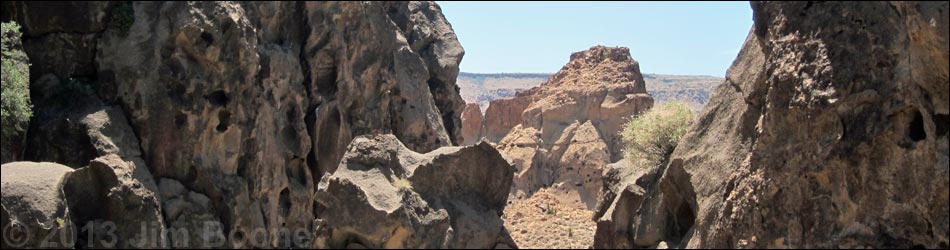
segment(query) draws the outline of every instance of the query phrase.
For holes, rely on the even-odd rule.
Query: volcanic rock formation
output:
[[[214,247],[313,247],[314,241],[290,241],[283,230],[315,229],[314,218],[333,218],[337,214],[322,214],[316,201],[318,180],[336,170],[352,138],[368,134],[392,134],[411,151],[425,152],[462,143],[460,116],[464,106],[455,83],[463,50],[437,4],[429,2],[3,2],[2,21],[16,21],[24,27],[23,48],[31,59],[31,87],[36,107],[26,146],[26,160],[60,162],[78,170],[68,178],[63,204],[84,206],[73,219],[78,223],[112,221],[118,224],[120,247],[140,247],[126,244],[140,237],[127,229],[147,221],[160,236],[141,247],[162,246],[204,246],[197,233],[207,222],[220,226],[214,232],[237,237]],[[268,232],[265,240],[240,243],[242,237],[261,230]],[[467,212],[452,216],[453,221],[475,220]],[[485,246],[473,241],[457,244]]]
[[[639,64],[632,59],[628,48],[596,46],[588,50],[573,53],[568,64],[546,82],[537,87],[519,93],[514,98],[493,100],[486,111],[480,135],[497,144],[498,149],[513,161],[518,169],[513,190],[517,198],[524,198],[540,188],[561,183],[575,188],[578,196],[590,209],[595,205],[601,185],[601,167],[622,157],[619,132],[626,118],[650,108],[653,102],[651,97],[646,93],[643,77],[639,70]]]
[[[595,247],[654,247],[663,242],[671,247],[709,248],[946,248],[950,237],[948,204],[948,154],[948,122],[950,81],[948,77],[948,2],[753,2],[752,7],[755,24],[723,85],[719,86],[698,121],[679,144],[668,165],[656,170],[654,181],[645,173],[634,171],[616,172],[615,198],[601,214]]]

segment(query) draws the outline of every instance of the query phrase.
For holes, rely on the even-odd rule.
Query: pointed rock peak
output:
[[[576,63],[584,65],[597,64],[603,62],[617,62],[634,61],[630,55],[629,48],[623,47],[609,47],[600,45],[596,45],[587,50],[572,53],[569,65]]]
[[[613,85],[630,84],[636,86],[641,92],[645,92],[644,80],[639,68],[639,63],[630,56],[629,48],[623,47],[610,47],[597,45],[587,50],[572,53],[570,60],[564,67],[555,74],[543,85],[552,86],[595,85]]]

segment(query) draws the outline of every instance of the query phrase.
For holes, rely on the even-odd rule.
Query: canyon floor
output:
[[[519,247],[526,249],[586,249],[592,245],[596,226],[592,219],[593,212],[587,209],[584,204],[574,197],[578,197],[565,190],[560,190],[555,187],[540,190],[529,198],[519,201],[514,201],[507,207],[503,219],[506,227]]]

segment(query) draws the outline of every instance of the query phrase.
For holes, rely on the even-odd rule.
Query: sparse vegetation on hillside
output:
[[[625,151],[629,159],[640,161],[651,166],[664,164],[675,149],[680,138],[685,135],[694,119],[694,114],[686,105],[680,102],[670,102],[656,106],[639,117],[634,118],[627,124],[622,132],[623,139],[626,144]]]
[[[28,82],[28,66],[25,60],[25,54],[16,48],[16,42],[19,38],[21,34],[19,30],[20,26],[13,22],[2,23],[2,59],[2,76],[0,81],[2,85],[2,104],[0,108],[0,120],[2,120],[2,135],[4,139],[4,145],[6,145],[6,140],[24,132],[27,123],[32,115],[32,106],[30,100]]]
[[[396,188],[400,190],[410,190],[412,189],[411,182],[408,181],[410,180],[399,178],[398,177],[393,181],[392,185]]]

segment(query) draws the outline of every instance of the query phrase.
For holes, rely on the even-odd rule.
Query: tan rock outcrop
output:
[[[394,135],[358,136],[350,145],[338,170],[320,182],[317,198],[321,211],[321,229],[317,236],[317,247],[345,248],[350,244],[370,248],[511,248],[516,246],[505,229],[500,216],[504,211],[514,169],[495,149],[486,142],[466,147],[444,147],[426,154],[416,153],[407,148]]]
[[[613,226],[632,230],[621,246],[652,247],[664,242],[671,247],[717,248],[946,248],[948,243],[948,189],[948,100],[948,20],[948,2],[753,2],[752,7],[755,24],[734,64],[689,133],[683,138],[653,188],[645,188],[642,203],[627,223]]]
[[[498,142],[498,148],[515,163],[518,170],[513,191],[515,198],[525,198],[537,189],[559,183],[576,189],[576,194],[590,209],[595,206],[602,184],[600,180],[603,166],[622,157],[619,132],[626,119],[651,107],[653,102],[646,90],[638,63],[632,59],[627,48],[596,46],[588,50],[572,53],[570,62],[540,86],[517,94],[514,98],[493,100],[487,110],[483,122],[482,136],[493,142]]]
[[[483,117],[481,111],[478,104],[474,103],[470,103],[466,105],[466,106],[461,116],[462,126],[461,128],[463,141],[462,145],[473,145],[478,142],[481,138],[480,129],[481,131]]]
[[[499,142],[516,126],[522,123],[522,114],[531,102],[532,98],[519,95],[519,94],[512,98],[497,99],[490,102],[484,114],[483,123],[481,131],[481,136],[486,138],[492,142]]]

